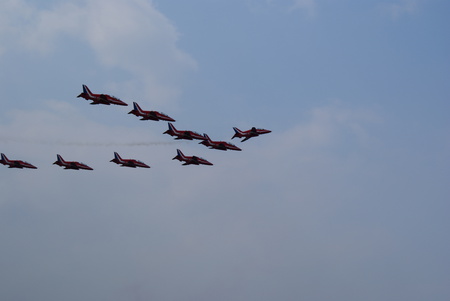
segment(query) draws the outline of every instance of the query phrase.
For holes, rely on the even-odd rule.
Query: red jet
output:
[[[202,144],[210,148],[211,149],[215,149],[222,150],[226,151],[228,149],[232,150],[241,151],[241,149],[235,145],[234,144],[223,141],[212,141],[207,134],[204,134],[205,140],[199,143],[200,144]]]
[[[92,170],[94,169],[90,167],[83,163],[75,161],[65,161],[58,153],[57,156],[57,162],[56,160],[53,164],[59,165],[60,166],[65,168],[63,169],[72,169],[76,170],[83,169],[88,170]]]
[[[160,121],[158,120],[170,121],[175,122],[175,120],[167,115],[163,113],[155,111],[146,111],[141,109],[139,105],[135,102],[133,102],[134,109],[127,114],[132,114],[138,117],[143,117],[139,120],[149,120]]]
[[[262,129],[258,129],[254,127],[253,126],[250,130],[244,131],[239,130],[237,127],[233,127],[235,133],[232,139],[236,137],[240,138],[245,137],[241,142],[243,142],[253,137],[254,137],[258,136],[262,134],[266,134],[271,132],[270,130]]]
[[[172,136],[176,136],[175,140],[176,138],[177,140],[181,139],[191,140],[195,139],[200,140],[205,140],[206,138],[198,133],[196,132],[185,130],[178,130],[170,123],[168,123],[169,129],[170,130],[165,131],[164,134],[168,134]]]
[[[0,163],[4,165],[8,165],[8,168],[17,168],[24,169],[22,168],[38,169],[35,166],[25,161],[19,160],[9,160],[2,152],[1,154],[1,158]]]
[[[103,104],[108,105],[112,104],[124,106],[128,106],[128,104],[113,96],[112,96],[105,94],[95,94],[91,92],[89,88],[85,85],[83,83],[83,92],[79,95],[76,97],[81,97],[87,100],[92,100],[91,106],[92,105],[99,104]]]
[[[182,150],[177,149],[177,156],[175,156],[172,160],[176,159],[180,161],[182,161],[186,162],[181,165],[191,165],[189,164],[198,165],[213,165],[213,164],[206,160],[202,158],[195,156],[186,156],[180,151]]]
[[[114,159],[113,159],[109,162],[113,162],[122,166],[135,168],[138,167],[147,168],[151,168],[148,165],[138,160],[132,159],[122,159],[118,153],[116,152],[114,152]]]

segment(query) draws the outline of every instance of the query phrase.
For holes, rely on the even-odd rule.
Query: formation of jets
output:
[[[177,130],[171,122],[176,122],[174,119],[163,113],[156,111],[143,110],[137,102],[133,102],[133,109],[127,114],[132,114],[140,118],[140,120],[167,121],[169,129],[163,133],[172,136],[176,140],[200,140],[199,144],[202,144],[211,149],[224,150],[222,151],[230,150],[241,151],[241,148],[229,142],[212,140],[206,133],[202,135],[196,132],[188,130]],[[91,101],[91,105],[103,104],[106,105],[114,105],[127,106],[129,105],[116,97],[106,94],[93,94],[88,87],[82,84],[83,92],[77,96]],[[241,143],[249,139],[264,134],[270,133],[270,130],[252,127],[251,129],[243,131],[233,126],[235,132],[231,139],[238,138],[242,138]],[[213,165],[212,163],[198,156],[185,156],[180,149],[177,149],[177,154],[172,160],[178,160],[185,163],[181,165]],[[53,164],[69,169],[78,170],[93,170],[93,168],[81,162],[75,161],[65,161],[61,155],[57,154],[57,159]],[[124,167],[129,167],[134,168],[138,167],[145,168],[150,168],[150,166],[136,159],[124,159],[116,152],[114,152],[114,158],[110,161]],[[25,161],[19,160],[10,160],[2,152],[0,163],[6,165],[10,168],[17,168],[22,169],[24,168],[37,169],[37,167]]]

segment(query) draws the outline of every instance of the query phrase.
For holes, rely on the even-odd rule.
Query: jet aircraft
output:
[[[205,159],[195,156],[186,156],[180,151],[182,150],[177,149],[177,156],[175,156],[172,160],[178,159],[181,163],[182,161],[186,162],[181,165],[191,165],[189,164],[198,165],[214,165]]]
[[[59,165],[60,166],[65,168],[63,169],[72,169],[76,170],[83,169],[88,170],[92,170],[94,169],[90,167],[83,163],[75,161],[65,161],[58,153],[57,156],[57,162],[56,160],[53,164]]]
[[[83,92],[76,97],[81,97],[87,100],[92,100],[92,101],[91,105],[100,104],[110,105],[112,104],[124,106],[128,106],[128,104],[113,96],[112,96],[105,94],[95,94],[91,92],[89,88],[85,85],[83,83],[82,88],[83,86]]]
[[[212,141],[207,134],[204,134],[204,136],[206,140],[201,141],[199,144],[202,144],[210,148],[211,149],[215,149],[222,150],[226,151],[228,149],[232,150],[241,151],[241,149],[235,145],[234,144],[223,141]]]
[[[138,167],[147,168],[151,168],[148,165],[138,160],[132,159],[122,159],[118,153],[116,152],[114,152],[114,159],[113,159],[109,162],[113,162],[122,166],[135,168]]]
[[[162,134],[168,134],[172,136],[176,136],[175,140],[176,139],[178,140],[180,139],[191,140],[195,139],[200,140],[205,140],[206,138],[198,133],[196,132],[185,130],[177,130],[170,122],[168,123],[169,129]]]
[[[160,121],[158,120],[170,121],[175,122],[175,120],[167,115],[163,113],[155,111],[150,111],[142,110],[139,105],[135,102],[133,102],[133,110],[128,113],[128,114],[132,114],[138,117],[143,117],[139,120],[149,120]]]
[[[1,158],[0,163],[4,165],[8,165],[8,168],[18,168],[22,169],[24,168],[37,169],[37,167],[25,161],[19,160],[11,160],[7,158],[5,154],[1,153]]]
[[[258,129],[254,127],[253,126],[250,130],[244,131],[239,130],[237,127],[233,127],[235,133],[232,139],[236,137],[240,138],[244,137],[244,139],[240,142],[243,142],[253,137],[254,137],[258,136],[262,134],[266,134],[271,132],[270,130],[262,129]]]

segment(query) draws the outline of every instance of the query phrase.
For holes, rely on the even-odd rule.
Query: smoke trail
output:
[[[16,143],[35,144],[46,145],[69,146],[94,147],[124,146],[128,146],[132,147],[136,146],[144,147],[153,146],[157,146],[170,145],[180,143],[180,141],[172,141],[168,142],[156,141],[145,141],[123,142],[92,142],[70,141],[58,140],[36,139],[22,138],[12,137],[8,137],[0,136],[0,141],[4,143]]]

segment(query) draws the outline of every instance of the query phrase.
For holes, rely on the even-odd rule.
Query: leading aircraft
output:
[[[90,167],[83,163],[75,161],[65,161],[62,157],[61,155],[57,154],[57,162],[56,160],[53,164],[59,165],[60,166],[65,168],[63,169],[72,169],[76,170],[83,169],[88,170],[92,170],[94,169]]]
[[[205,159],[195,156],[186,156],[180,151],[182,150],[177,149],[177,156],[176,156],[171,160],[175,160],[176,159],[183,163],[183,161],[186,162],[181,165],[214,165]]]
[[[113,159],[109,162],[113,162],[122,166],[130,167],[134,168],[139,167],[145,168],[149,168],[151,167],[141,161],[133,159],[122,159],[118,153],[116,152],[114,152],[114,159]]]
[[[22,169],[24,168],[37,169],[37,167],[25,161],[19,160],[11,160],[7,158],[5,154],[1,153],[1,158],[0,163],[4,165],[8,165],[8,168],[18,168]]]
[[[83,86],[83,92],[76,97],[81,97],[87,100],[92,100],[92,101],[91,105],[100,104],[110,105],[112,104],[124,106],[128,106],[128,104],[113,96],[105,94],[95,94],[91,92],[89,88],[85,85],[83,83],[82,88]]]
[[[160,121],[158,120],[170,121],[175,122],[175,120],[167,115],[163,113],[155,111],[152,111],[142,110],[139,105],[135,102],[133,102],[133,110],[128,113],[128,114],[132,114],[138,117],[143,117],[139,120],[149,120]]]
[[[222,141],[212,141],[207,134],[203,134],[206,139],[200,142],[199,144],[202,144],[212,149],[224,150],[225,152],[227,149],[232,150],[241,151],[241,148],[240,148],[233,144],[228,142]]]
[[[240,138],[245,137],[241,142],[243,142],[253,137],[254,137],[258,136],[262,134],[266,134],[272,132],[269,130],[264,129],[260,129],[253,127],[250,130],[244,131],[239,130],[237,127],[233,127],[235,133],[232,139],[236,137]]]
[[[177,140],[181,139],[190,140],[196,139],[199,140],[205,140],[206,138],[200,134],[196,132],[185,130],[178,130],[174,127],[172,123],[168,122],[169,130],[166,131],[162,134],[168,134],[172,136],[176,136],[175,140],[176,138]]]

